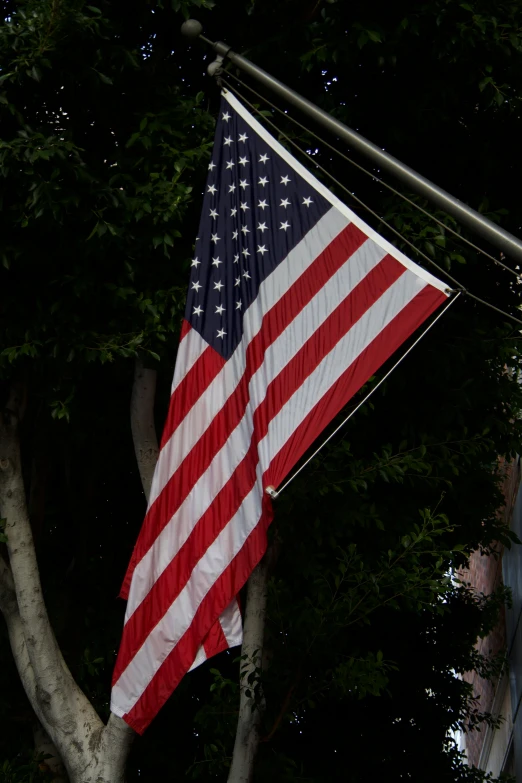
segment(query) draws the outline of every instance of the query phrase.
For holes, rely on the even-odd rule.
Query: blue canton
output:
[[[302,239],[306,234],[331,207],[330,203],[321,195],[254,131],[250,126],[223,98],[218,121],[212,157],[209,168],[195,253],[192,265],[185,317],[210,345],[226,359],[232,355],[242,337],[244,313],[257,296],[260,284]]]

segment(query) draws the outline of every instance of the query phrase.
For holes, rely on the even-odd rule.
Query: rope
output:
[[[437,269],[439,273],[454,283],[458,290],[485,306],[503,315],[521,326],[521,320],[473,294],[455,278],[398,231],[354,194],[342,183],[338,180],[326,169],[314,160],[313,165],[327,176],[333,182],[344,191],[361,206],[384,225],[403,242],[409,246],[414,252],[428,263]],[[267,118],[233,86],[221,75],[220,81],[226,85],[238,98],[257,114],[263,117],[264,121],[274,129],[277,133],[302,154],[309,156],[299,145],[280,130],[272,121]]]
[[[514,275],[518,280],[522,280],[522,276],[512,269],[449,226],[381,178],[376,175],[346,155],[314,132],[309,129],[293,117],[285,112],[259,93],[233,73],[227,71],[227,75],[232,76],[236,81],[249,90],[273,109],[335,153],[367,176],[379,183],[413,207],[470,247],[484,256],[495,264]]]
[[[431,329],[435,324],[447,311],[459,297],[462,292],[460,290],[447,304],[415,341],[392,367],[364,398],[348,415],[299,468],[286,481],[279,490],[269,487],[265,490],[273,499],[277,498],[281,493],[315,457],[326,445],[346,424],[362,405],[364,405],[373,394],[384,382],[402,362],[406,357]]]

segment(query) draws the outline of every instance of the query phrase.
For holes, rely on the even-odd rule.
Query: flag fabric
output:
[[[111,709],[141,734],[188,670],[220,651],[241,643],[242,625],[236,597],[266,549],[266,533],[274,512],[266,487],[277,486],[329,422],[368,379],[449,294],[446,285],[405,257],[342,203],[265,130],[230,92],[224,91],[206,187],[168,413],[146,515],[124,582],[121,595],[128,599],[123,635],[113,677]]]

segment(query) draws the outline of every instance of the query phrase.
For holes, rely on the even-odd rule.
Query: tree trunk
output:
[[[254,763],[260,739],[261,722],[264,709],[264,697],[262,691],[261,676],[266,609],[267,586],[269,569],[268,559],[266,555],[249,577],[247,588],[247,601],[244,622],[242,657],[240,668],[240,704],[232,762],[227,783],[250,783],[253,777]]]
[[[106,727],[73,678],[60,651],[50,624],[42,592],[32,533],[26,506],[26,495],[22,476],[18,434],[18,416],[20,401],[14,391],[5,409],[0,415],[0,516],[5,518],[9,564],[0,558],[0,609],[6,621],[11,648],[22,683],[36,715],[49,739],[58,751],[71,783],[121,783],[124,778],[125,761],[134,733],[121,719],[112,714]]]
[[[157,372],[153,370],[144,368],[142,360],[136,359],[134,380],[131,398],[130,411],[131,427],[136,457],[145,496],[148,501],[150,489],[159,451],[154,421],[154,406]]]

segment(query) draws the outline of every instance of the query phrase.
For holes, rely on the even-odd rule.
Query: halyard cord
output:
[[[433,320],[415,341],[392,367],[364,398],[323,442],[286,482],[285,482],[278,491],[272,488],[267,488],[267,493],[274,499],[278,497],[281,493],[314,458],[325,446],[345,425],[361,406],[365,404],[372,395],[379,387],[401,363],[405,358],[422,339],[435,324],[454,303],[459,297],[462,291],[458,291],[449,301],[439,314]]]
[[[313,166],[320,170],[333,182],[344,191],[361,206],[384,225],[419,256],[438,270],[440,274],[452,281],[456,286],[456,290],[461,292],[483,305],[501,314],[515,323],[522,325],[522,321],[514,316],[475,295],[465,288],[461,283],[411,242],[354,194],[326,169],[317,162],[312,160]],[[245,104],[256,113],[284,139],[301,153],[307,155],[303,149],[277,127],[272,121],[267,118],[234,87],[228,83],[226,79],[221,76],[220,81]]]
[[[522,280],[522,276],[514,270],[478,246],[436,217],[385,181],[350,158],[331,144],[305,126],[293,117],[285,112],[259,93],[233,73],[226,73],[280,114],[328,148],[369,177],[379,183],[423,214],[470,247],[490,260],[496,265],[501,267],[515,276],[518,280]],[[308,154],[302,149],[303,154]]]

